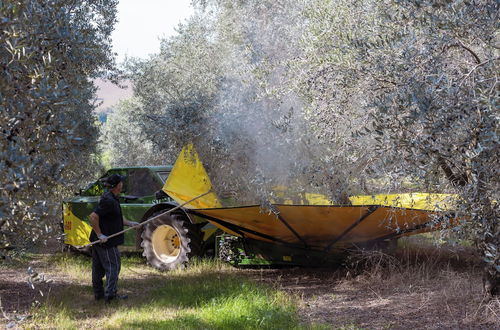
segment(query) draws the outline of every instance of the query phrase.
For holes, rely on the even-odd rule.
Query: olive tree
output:
[[[385,170],[380,172],[398,183],[408,179],[419,187],[432,191],[456,193],[460,196],[457,215],[467,221],[460,227],[462,233],[474,238],[487,265],[486,286],[490,293],[499,293],[500,255],[500,239],[498,194],[499,188],[498,100],[499,46],[499,4],[491,1],[459,2],[421,1],[363,1],[349,2],[332,0],[313,3],[309,9],[308,59],[316,57],[317,61],[308,61],[304,67],[314,74],[306,79],[304,85],[313,85],[312,94],[316,95],[325,111],[320,113],[320,121],[330,122],[337,119],[340,107],[352,111],[348,104],[360,105],[368,115],[365,124],[355,136],[376,141],[375,149],[383,161]]]
[[[391,16],[392,20],[399,20],[410,27],[402,37],[398,50],[399,54],[390,59],[386,56],[374,55],[371,71],[387,77],[389,81],[372,84],[381,88],[375,96],[376,116],[374,127],[380,129],[391,151],[406,150],[409,161],[425,172],[440,172],[442,180],[440,186],[456,192],[462,197],[456,212],[469,222],[463,228],[474,238],[486,264],[486,288],[489,293],[500,294],[500,228],[498,221],[500,215],[499,196],[500,187],[499,172],[500,149],[498,133],[499,125],[499,110],[498,77],[500,70],[499,3],[490,1],[469,2],[414,2],[400,3]]]
[[[498,197],[498,112],[499,4],[492,1],[416,1],[374,0],[254,1],[196,0],[196,15],[179,28],[178,35],[163,41],[161,53],[137,64],[131,69],[141,116],[134,116],[143,133],[161,150],[177,150],[185,143],[194,142],[208,166],[216,185],[245,192],[250,200],[267,199],[277,185],[295,186],[303,189],[320,188],[334,201],[346,202],[345,195],[362,192],[417,191],[452,193],[460,195],[455,214],[465,221],[457,230],[474,238],[486,262],[491,292],[498,292],[499,256]]]
[[[54,232],[53,225],[60,222],[60,214],[56,215],[62,194],[68,191],[70,186],[83,178],[96,163],[95,149],[98,131],[93,113],[95,88],[92,82],[93,78],[111,72],[114,66],[111,50],[110,36],[115,22],[116,0],[83,1],[71,0],[55,0],[47,1],[28,0],[24,1],[0,1],[0,58],[2,69],[2,78],[0,82],[0,121],[2,138],[0,144],[0,234],[3,247],[40,240]]]
[[[160,53],[145,61],[137,62],[131,66],[131,78],[134,82],[136,96],[141,104],[142,114],[135,117],[144,134],[154,142],[157,150],[166,153],[178,151],[181,146],[191,142],[195,144],[216,186],[223,190],[235,190],[246,193],[239,198],[255,201],[268,198],[277,185],[294,186],[303,190],[318,188],[326,174],[330,177],[341,171],[331,171],[333,165],[341,169],[342,164],[331,161],[326,151],[330,146],[324,145],[307,126],[305,109],[302,101],[292,87],[295,77],[289,75],[291,59],[298,57],[302,18],[303,3],[291,1],[252,1],[246,2],[208,1],[198,3],[196,14],[178,29],[178,35],[163,41]],[[339,191],[331,189],[330,195]]]
[[[109,157],[110,165],[114,167],[149,165],[160,165],[172,160],[163,152],[154,148],[152,143],[143,133],[135,117],[142,114],[141,105],[135,97],[129,99],[121,100],[115,107],[112,112],[108,115],[107,120],[102,129],[102,133],[101,140],[104,153]]]
[[[141,106],[136,109],[134,117],[143,134],[152,141],[157,151],[165,153],[169,151],[171,147],[177,148],[205,133],[208,127],[202,123],[204,114],[210,110],[217,92],[217,86],[220,75],[220,59],[223,58],[222,50],[218,50],[211,41],[213,34],[210,18],[198,15],[194,15],[184,24],[178,27],[178,34],[170,39],[162,40],[160,53],[152,56],[147,60],[132,60],[127,64],[134,87],[134,92],[137,102]]]

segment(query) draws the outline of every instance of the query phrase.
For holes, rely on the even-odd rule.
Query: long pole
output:
[[[160,217],[170,213],[204,196],[211,192],[210,190],[198,196],[197,196],[190,200],[167,211],[157,215],[135,226],[130,227],[121,231],[108,236],[108,239],[122,234],[130,230],[138,228]],[[92,242],[83,246],[75,246],[75,248],[80,249],[84,248],[89,247],[98,243],[100,243],[100,239],[96,241]]]

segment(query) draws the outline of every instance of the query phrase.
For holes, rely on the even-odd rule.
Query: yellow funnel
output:
[[[182,149],[162,190],[166,193],[178,203],[181,204],[197,196],[212,190],[212,185],[207,173],[204,168],[192,144],[189,144]],[[202,208],[216,208],[221,207],[218,197],[212,192],[184,206],[187,208],[195,209]]]

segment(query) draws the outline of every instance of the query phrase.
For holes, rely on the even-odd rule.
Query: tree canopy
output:
[[[130,65],[130,76],[134,83],[137,105],[134,120],[141,129],[137,134],[148,138],[153,144],[154,152],[170,155],[186,143],[194,142],[220,191],[234,190],[241,200],[264,201],[274,196],[273,187],[283,185],[298,191],[320,191],[336,202],[345,202],[347,194],[418,191],[455,193],[461,197],[455,212],[466,221],[455,230],[476,240],[490,273],[497,280],[500,273],[499,182],[498,98],[499,48],[499,3],[494,1],[373,1],[318,0],[312,1],[241,1],[207,0],[195,2],[196,14],[178,28],[178,34],[162,41],[161,51],[147,60],[138,60]]]
[[[45,238],[59,229],[60,215],[60,200],[64,192],[72,191],[75,180],[79,182],[96,164],[96,152],[98,129],[93,111],[95,107],[93,78],[112,72],[114,65],[110,37],[116,18],[116,0],[83,1],[71,0],[55,0],[47,1],[28,0],[24,1],[0,1],[0,58],[2,69],[2,78],[0,82],[0,121],[2,138],[0,144],[0,237],[3,247],[15,244],[19,245]]]

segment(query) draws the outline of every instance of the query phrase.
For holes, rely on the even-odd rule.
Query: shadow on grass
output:
[[[296,316],[296,308],[289,297],[263,284],[258,284],[231,273],[207,270],[194,274],[188,271],[171,274],[150,274],[136,278],[129,275],[119,281],[120,293],[128,294],[129,300],[113,301],[108,305],[101,301],[94,301],[90,281],[90,271],[88,284],[70,283],[53,288],[51,296],[41,308],[35,312],[38,326],[50,321],[50,316],[59,313],[59,318],[65,319],[64,324],[81,324],[91,319],[97,320],[99,327],[120,328],[210,328],[230,329],[239,328],[294,328],[300,322]]]
[[[137,322],[133,321],[124,324],[125,329],[126,328],[155,329],[208,329],[214,327],[208,323],[201,320],[197,317],[193,315],[189,315],[187,316],[179,317],[174,319],[168,320],[163,320],[153,321],[155,320]]]
[[[178,316],[172,319],[163,320],[131,321],[122,323],[121,327],[125,328],[154,329],[299,329],[304,328],[293,315],[281,315],[280,317],[272,316],[271,313],[266,313],[261,309],[255,308],[248,308],[248,316],[238,315],[214,315],[210,318],[206,318],[204,312],[199,315],[194,313]]]

